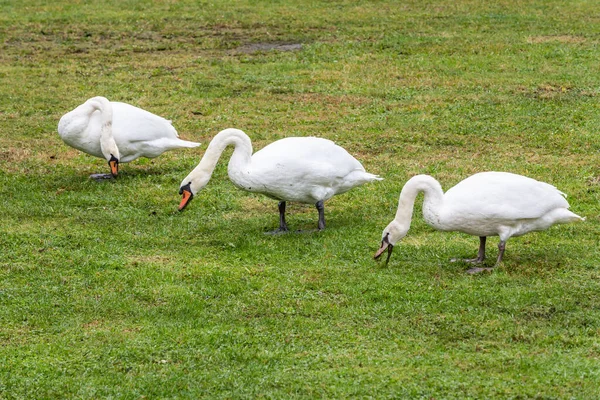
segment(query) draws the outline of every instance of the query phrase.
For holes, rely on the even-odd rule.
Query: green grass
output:
[[[600,234],[600,33],[596,1],[422,1],[324,2],[302,1],[53,2],[26,0],[0,3],[0,398],[532,398],[597,398],[600,384],[600,252],[597,241]],[[424,223],[418,206],[409,235],[398,245],[388,267],[372,261],[383,228],[393,219],[401,186],[412,174],[432,173],[447,189],[472,173],[487,170],[511,171],[552,183],[568,194],[572,210],[588,220],[509,240],[503,264],[493,274],[466,276],[467,265],[450,263],[450,258],[475,256],[478,239],[461,234],[436,232]],[[212,136],[225,127],[240,127],[252,137],[255,150],[286,136],[318,136],[334,139],[385,180],[356,189],[325,203],[328,227],[324,232],[267,236],[278,223],[276,201],[237,190],[227,178],[225,153],[209,185],[182,214],[177,212],[179,183],[198,162]],[[165,153],[160,158],[123,164],[118,180],[97,183],[88,174],[109,171],[105,162],[65,146],[55,131],[60,116],[95,94],[131,103],[173,120],[182,138],[203,142],[202,148]],[[293,230],[315,228],[317,216],[313,207],[290,204],[288,223]],[[252,51],[253,44],[302,44],[299,51]],[[489,261],[495,259],[497,238],[489,239]]]

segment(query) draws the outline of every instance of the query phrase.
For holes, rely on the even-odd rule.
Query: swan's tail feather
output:
[[[178,144],[179,142],[180,147],[190,148],[194,148],[199,146],[202,144],[198,142],[184,141],[186,140],[179,140]]]
[[[350,174],[349,177],[350,179],[350,176],[352,180],[360,181],[362,183],[360,184],[375,181],[380,181],[384,179],[378,175],[372,174],[367,172],[363,170],[356,170]]]
[[[365,172],[364,170],[355,170],[349,174],[345,178],[345,182],[346,180],[345,186],[347,186],[348,190],[354,187],[367,183],[374,181],[379,181],[383,179],[377,175]]]
[[[378,175],[370,174],[372,173],[366,173],[365,171],[365,174],[368,180],[371,181],[380,181],[384,179]]]
[[[580,221],[585,221],[585,217],[582,217],[576,214],[565,208],[561,208],[554,211],[552,216],[554,217],[556,223],[568,223]]]
[[[572,221],[585,221],[586,219],[586,217],[582,217],[578,215],[573,213]]]
[[[202,144],[194,142],[171,138],[161,138],[147,143],[143,154],[147,157],[151,158],[156,157],[166,151],[179,149],[184,148],[192,148],[197,147]]]

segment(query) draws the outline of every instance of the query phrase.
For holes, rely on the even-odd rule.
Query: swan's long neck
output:
[[[404,186],[399,197],[399,203],[395,219],[395,221],[406,227],[407,231],[411,223],[414,207],[415,199],[420,192],[424,192],[423,213],[424,217],[427,223],[435,227],[439,224],[439,218],[440,212],[443,202],[443,192],[440,183],[432,177],[427,175],[417,175],[409,180]]]
[[[89,115],[90,115],[97,110],[100,111],[101,119],[100,142],[101,146],[101,150],[105,158],[110,161],[112,155],[118,159],[120,158],[119,151],[113,136],[112,130],[113,114],[112,106],[106,98],[98,96],[90,99],[85,103],[89,105],[90,109]]]
[[[217,163],[226,147],[230,145],[234,145],[234,151],[229,161],[228,170],[229,175],[233,182],[241,186],[244,182],[240,182],[247,173],[250,163],[253,150],[250,139],[242,130],[230,128],[220,132],[213,138],[200,162],[184,181],[197,182],[200,188],[206,185],[213,173]]]

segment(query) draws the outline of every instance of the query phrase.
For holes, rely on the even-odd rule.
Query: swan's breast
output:
[[[100,144],[101,116],[99,111],[95,111],[90,115],[86,113],[82,113],[79,107],[63,116],[59,121],[58,130],[59,136],[70,146],[94,156],[99,157],[103,157]]]

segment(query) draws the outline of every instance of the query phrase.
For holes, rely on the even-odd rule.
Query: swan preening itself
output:
[[[238,187],[244,190],[262,194],[279,201],[280,223],[278,231],[288,231],[285,219],[286,200],[316,205],[319,214],[318,229],[325,229],[324,208],[323,203],[335,195],[340,194],[365,183],[383,179],[366,172],[362,165],[344,149],[330,140],[312,137],[293,137],[281,139],[270,144],[253,154],[251,140],[243,131],[230,128],[220,132],[213,138],[199,164],[181,183],[180,193],[183,197],[178,210],[183,210],[194,196],[206,186],[224,149],[229,145],[234,145],[234,150],[228,165],[228,175],[232,182]]]
[[[387,248],[388,252],[387,263],[391,255],[394,245],[407,234],[411,223],[415,199],[419,192],[424,192],[423,209],[423,216],[427,224],[440,231],[457,231],[480,237],[480,245],[477,258],[465,261],[480,263],[485,259],[485,244],[487,236],[500,236],[499,250],[496,265],[500,263],[504,253],[506,241],[511,237],[520,236],[531,231],[545,230],[555,224],[567,223],[585,219],[568,210],[569,206],[564,194],[552,185],[523,176],[504,172],[484,172],[470,176],[444,193],[438,181],[427,175],[416,175],[404,185],[399,198],[399,204],[395,218],[383,231],[381,246],[374,256],[377,260]],[[477,273],[492,268],[471,268],[468,273]]]
[[[181,140],[170,121],[144,110],[125,103],[108,101],[105,97],[98,96],[91,98],[73,110],[61,117],[58,126],[58,133],[65,143],[84,152],[97,157],[104,158],[108,161],[112,176],[117,176],[119,163],[132,161],[140,157],[154,158],[166,151],[181,148],[198,147],[200,143]]]

